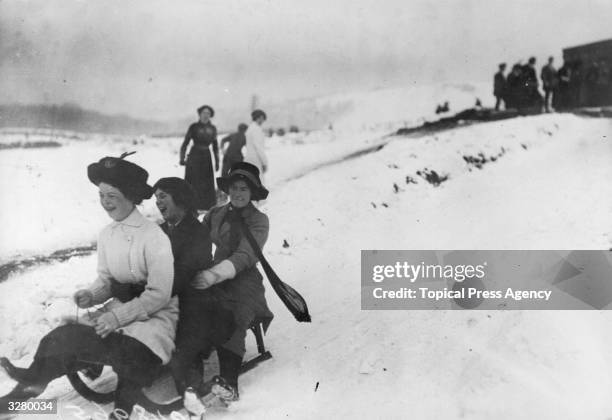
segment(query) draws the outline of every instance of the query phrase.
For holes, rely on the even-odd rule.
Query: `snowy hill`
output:
[[[445,83],[358,91],[290,101],[277,105],[266,105],[270,118],[270,126],[288,126],[294,124],[307,129],[320,129],[331,126],[337,131],[354,133],[385,130],[388,132],[404,126],[412,126],[435,117],[436,106],[448,102],[452,113],[474,106],[478,97],[485,107],[492,105],[491,87],[489,83],[474,82],[459,84]]]
[[[35,128],[46,127],[57,130],[73,130],[85,132],[126,133],[138,134],[143,133],[157,133],[172,132],[176,129],[177,123],[163,122],[133,118],[127,115],[110,115],[82,108],[75,104],[66,103],[59,105],[34,104],[29,105],[17,104],[0,104],[0,127],[28,127]]]
[[[275,357],[241,378],[241,400],[229,409],[232,419],[328,418],[503,419],[602,419],[612,417],[612,404],[607,396],[612,385],[611,316],[609,312],[361,311],[360,306],[360,249],[609,249],[612,245],[612,196],[608,193],[612,170],[611,119],[586,119],[564,114],[528,117],[471,126],[424,136],[390,137],[373,136],[365,129],[355,139],[328,132],[313,133],[311,138],[270,139],[268,143],[273,169],[267,180],[272,192],[263,209],[271,219],[271,232],[264,252],[282,279],[296,287],[308,301],[314,321],[309,325],[297,324],[269,288],[267,297],[276,316],[265,342]],[[149,169],[153,179],[182,173],[176,162],[177,139],[142,141],[96,139],[43,151],[19,149],[0,152],[1,168],[11,167],[14,181],[5,187],[4,196],[24,214],[2,210],[0,217],[4,227],[1,255],[10,258],[14,250],[32,253],[89,242],[107,221],[97,202],[95,189],[86,179],[84,166],[104,155],[140,148],[133,160]],[[0,284],[0,352],[21,365],[28,364],[39,338],[57,323],[61,314],[74,314],[71,292],[93,280],[96,256],[87,256],[16,273]],[[449,178],[436,187],[418,175],[426,168]],[[70,390],[64,379],[55,381],[43,396],[52,398]],[[342,161],[342,156],[378,145],[384,148]],[[145,213],[156,217],[151,199],[144,205]],[[229,418],[225,412],[211,412],[207,419]],[[0,373],[2,392],[12,384]],[[81,399],[82,406],[95,411],[95,407]]]

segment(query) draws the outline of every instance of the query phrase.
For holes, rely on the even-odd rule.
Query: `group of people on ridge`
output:
[[[502,102],[504,102],[506,109],[514,108],[521,109],[537,107],[541,107],[542,103],[542,96],[538,89],[538,81],[537,72],[535,67],[536,63],[535,57],[531,57],[526,65],[515,64],[506,78],[504,73],[506,68],[506,63],[500,63],[498,72],[494,75],[494,95],[496,98],[495,110],[499,110]]]
[[[253,122],[246,131],[246,145],[252,137],[255,156],[248,152],[259,165],[237,160],[238,146],[225,156],[223,175],[217,179],[217,187],[229,196],[229,202],[217,206],[208,194],[215,188],[203,175],[212,174],[210,155],[207,148],[212,144],[218,169],[216,129],[209,120],[215,113],[210,106],[198,109],[200,121],[190,126],[181,150],[181,162],[186,164],[186,180],[175,177],[160,178],[152,187],[148,183],[148,171],[124,157],[105,157],[87,167],[87,177],[97,187],[100,204],[113,221],[100,232],[97,244],[97,277],[90,286],[74,293],[75,304],[86,312],[46,334],[39,343],[32,362],[28,367],[17,367],[6,358],[0,358],[0,365],[17,384],[10,393],[0,398],[3,404],[11,400],[34,398],[41,394],[53,379],[84,369],[105,365],[111,366],[118,376],[114,407],[109,418],[127,418],[141,395],[141,389],[152,384],[163,365],[169,364],[178,390],[188,411],[195,415],[204,411],[199,392],[202,381],[202,357],[216,348],[220,370],[211,392],[226,402],[238,400],[238,376],[245,351],[246,331],[255,319],[262,320],[265,331],[273,317],[266,303],[262,276],[258,270],[256,251],[244,235],[250,233],[260,250],[268,239],[269,218],[253,205],[253,201],[264,200],[269,195],[259,176],[268,167],[264,154],[258,154],[260,127],[265,118],[263,111],[253,111]],[[136,206],[153,196],[164,221],[160,226],[146,219]],[[197,218],[197,209],[209,208],[201,223]],[[195,144],[186,159],[184,150],[191,139]]]
[[[526,109],[531,108],[539,111],[543,107],[545,112],[570,109],[582,105],[582,97],[587,96],[593,105],[602,105],[609,101],[610,89],[612,85],[612,74],[605,60],[593,61],[584,72],[581,60],[564,61],[563,66],[557,70],[554,66],[554,58],[549,56],[547,64],[542,67],[540,73],[544,95],[541,94],[538,88],[538,79],[536,71],[536,57],[531,57],[526,65],[515,64],[509,74],[505,76],[506,64],[501,63],[497,72],[494,77],[494,95],[496,99],[495,109],[499,110],[501,105],[504,101],[506,109]]]

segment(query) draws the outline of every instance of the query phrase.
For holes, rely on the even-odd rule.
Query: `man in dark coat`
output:
[[[538,79],[536,69],[536,57],[530,57],[527,65],[523,66],[522,73],[522,80],[523,84],[522,95],[523,97],[521,102],[524,107],[535,107],[541,100],[541,96],[538,90]]]
[[[499,110],[502,101],[506,102],[505,101],[506,89],[506,78],[504,74],[506,67],[506,63],[499,64],[499,68],[498,72],[494,75],[494,96],[496,97],[496,101],[495,110]]]
[[[505,105],[507,109],[512,108],[516,109],[520,107],[520,103],[522,88],[522,66],[518,63],[513,65],[512,71],[510,73],[507,78],[506,84],[506,88]]]
[[[542,67],[541,72],[541,79],[543,84],[543,88],[545,93],[544,102],[544,107],[546,112],[550,112],[550,106],[553,95],[557,88],[558,83],[557,76],[557,72],[553,64],[554,59],[551,55],[548,60],[548,63]]]
[[[221,148],[224,152],[222,166],[222,176],[226,176],[233,164],[243,161],[242,149],[246,143],[245,133],[248,127],[246,124],[242,123],[238,127],[238,131],[229,135],[222,139],[221,144]],[[226,143],[228,143],[227,149],[223,149]]]
[[[531,88],[538,89],[538,80],[536,71],[535,67],[536,63],[536,57],[530,57],[528,64],[523,67],[523,76],[525,84]]]

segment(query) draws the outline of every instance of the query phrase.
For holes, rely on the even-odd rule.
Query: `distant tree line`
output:
[[[53,105],[32,105],[10,104],[8,105],[0,105],[0,127],[46,128],[84,132],[116,133],[129,134],[149,134],[166,132],[174,130],[171,125],[156,121],[137,119],[124,115],[109,115],[85,109],[73,104]]]

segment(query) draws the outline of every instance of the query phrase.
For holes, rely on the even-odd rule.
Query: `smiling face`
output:
[[[236,180],[230,184],[228,191],[229,191],[230,202],[234,207],[239,208],[246,206],[251,200],[251,191],[246,181],[242,180]]]
[[[99,189],[99,196],[101,205],[111,218],[116,221],[120,221],[128,217],[135,207],[134,203],[124,196],[124,194],[118,189],[107,183],[102,182],[98,185]]]
[[[173,225],[177,223],[182,220],[186,213],[185,209],[175,203],[173,197],[169,194],[162,190],[158,188],[155,192],[156,204],[164,220]]]

